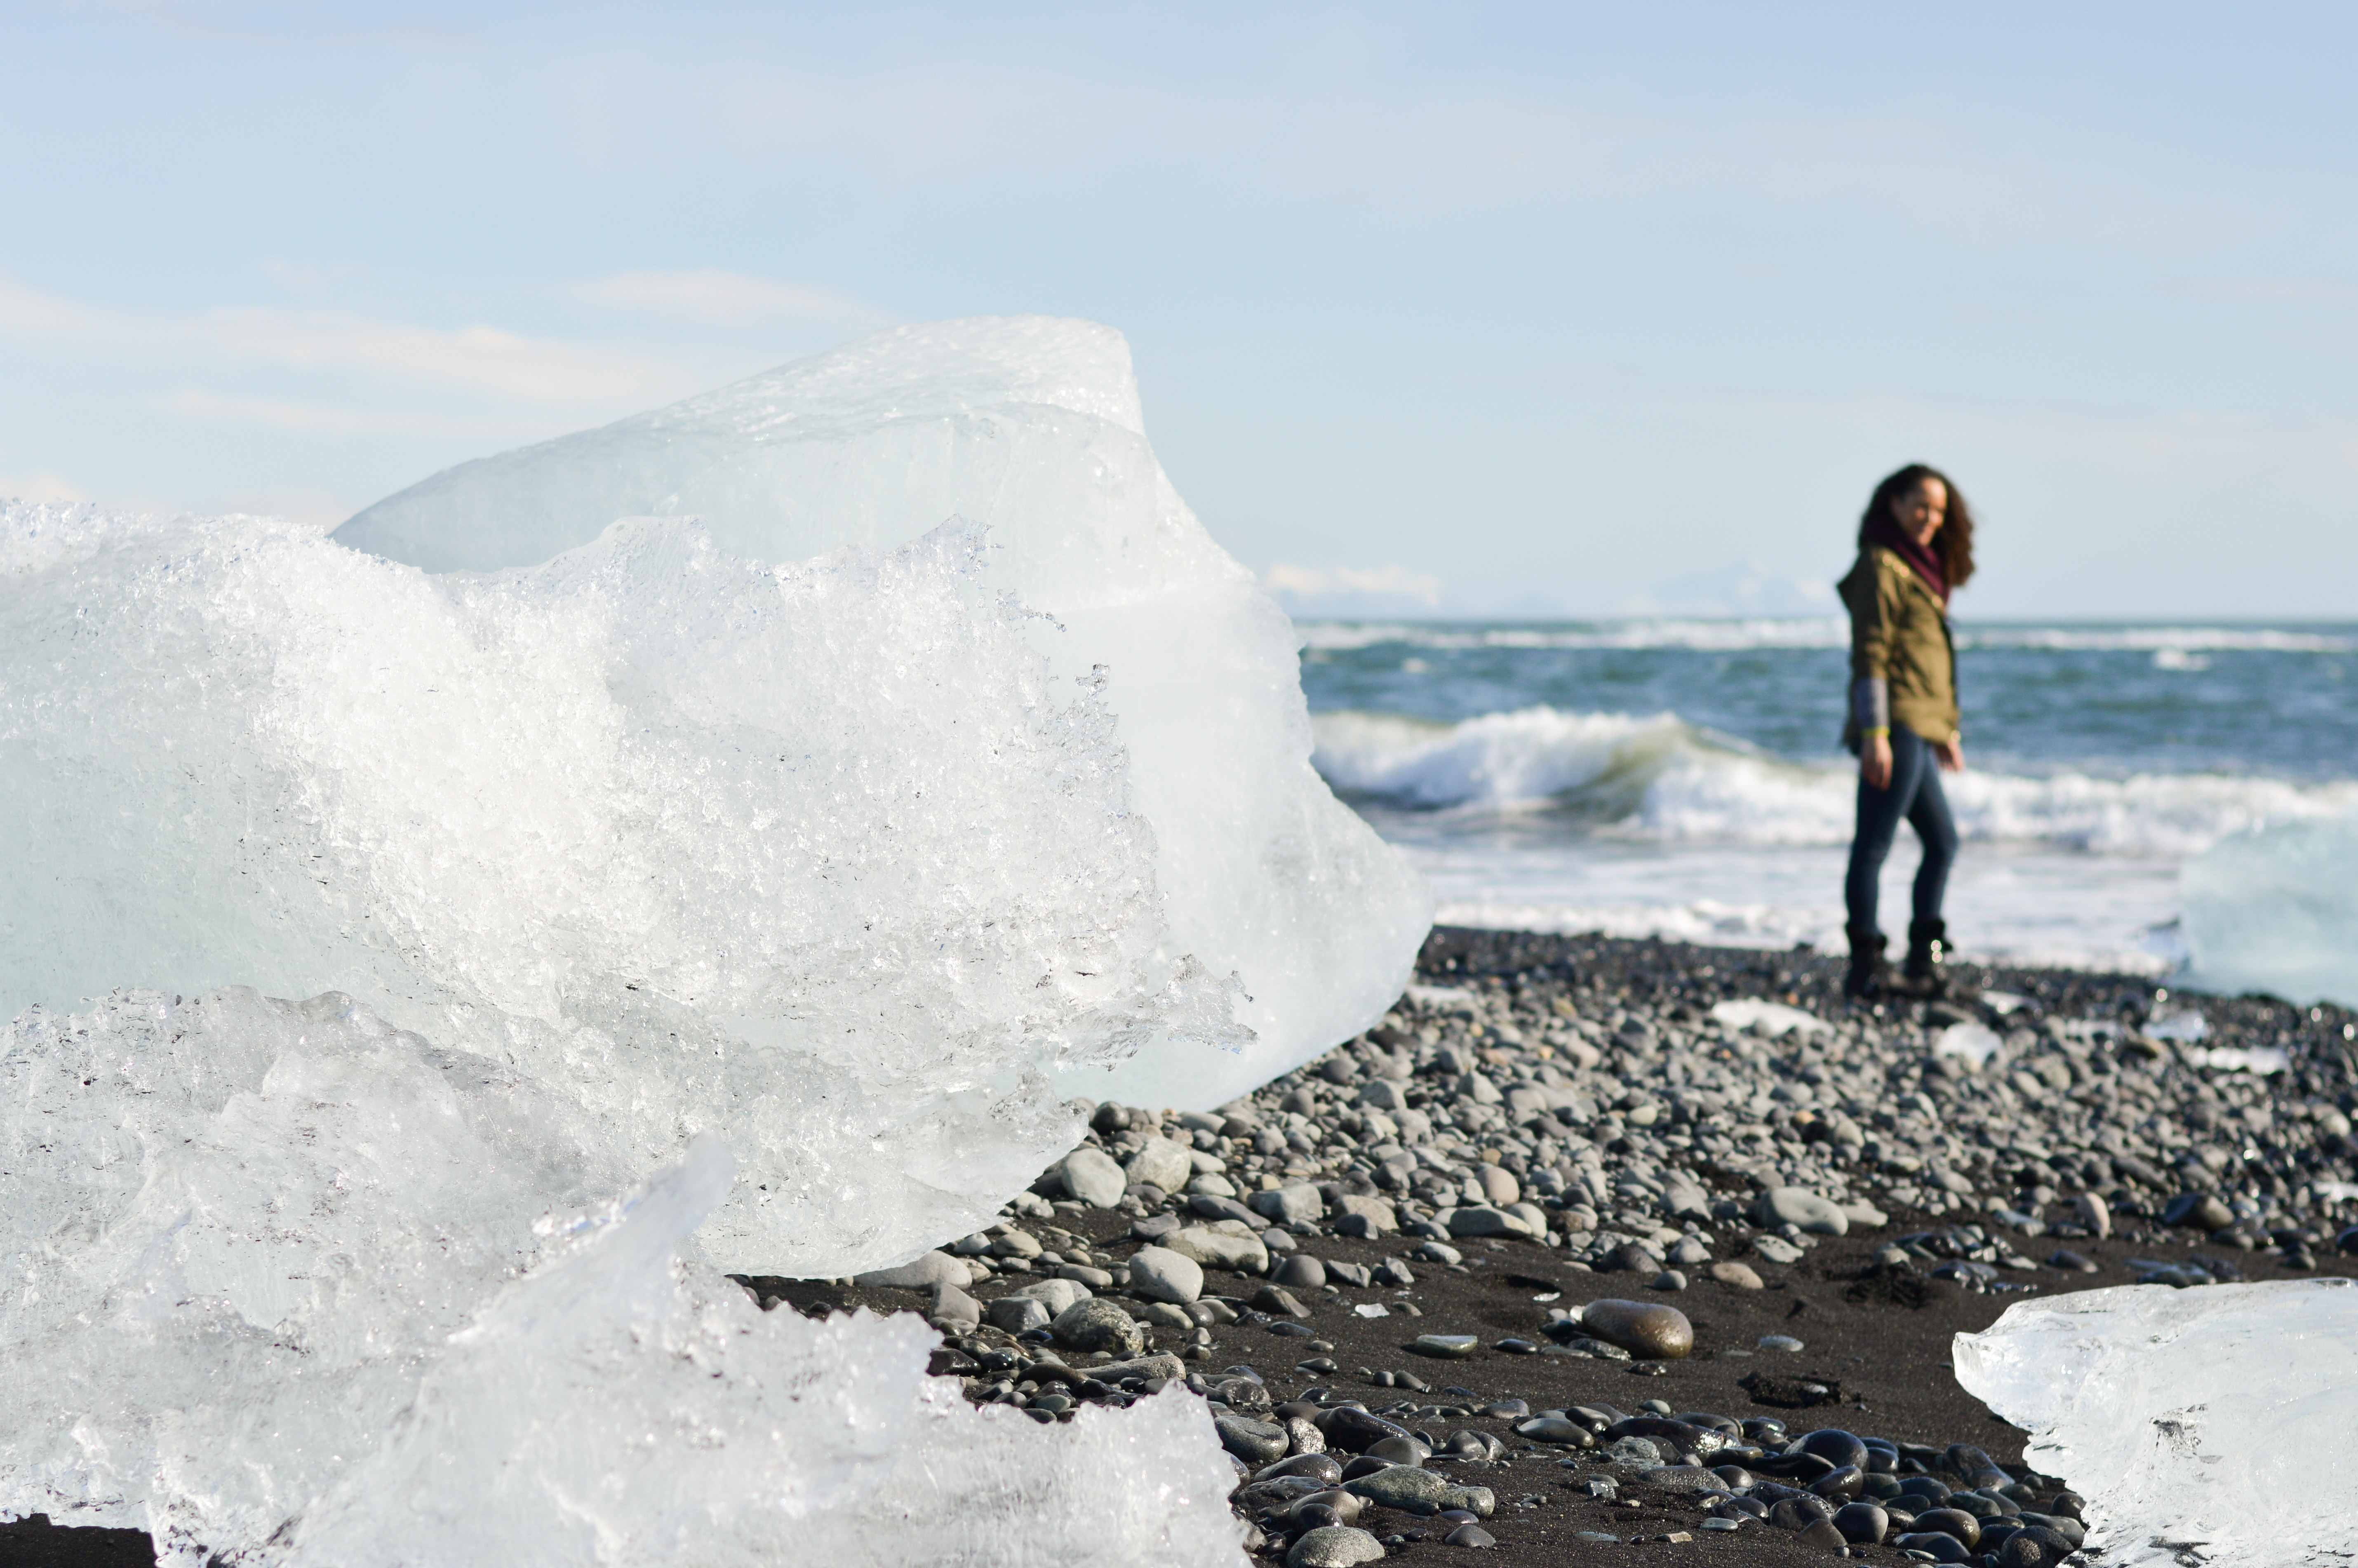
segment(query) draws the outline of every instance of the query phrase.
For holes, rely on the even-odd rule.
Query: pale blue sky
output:
[[[0,490],[335,517],[455,460],[633,412],[894,321],[1028,310],[1091,317],[1130,335],[1158,450],[1212,531],[1256,569],[1431,586],[1444,607],[1606,610],[1745,560],[1819,582],[1843,568],[1857,505],[1881,470],[1919,456],[1950,468],[1985,514],[1985,575],[1959,607],[1974,615],[2358,615],[2358,203],[2352,200],[2358,12],[2342,6],[901,6],[330,5],[0,4],[10,90],[0,97]]]

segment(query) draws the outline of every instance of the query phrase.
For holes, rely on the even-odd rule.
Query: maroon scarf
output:
[[[1890,549],[1912,568],[1932,591],[1945,611],[1950,593],[1942,559],[1931,547],[1920,544],[1887,514],[1879,513],[1871,524],[1868,533],[1868,544]]]

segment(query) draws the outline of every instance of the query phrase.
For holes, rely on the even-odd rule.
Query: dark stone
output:
[[[1341,1482],[1347,1483],[1394,1466],[1390,1461],[1364,1454],[1357,1454],[1344,1465],[1340,1477]]]
[[[2033,1525],[2015,1530],[1998,1549],[1996,1558],[2000,1568],[2051,1568],[2063,1563],[2075,1548],[2065,1537],[2054,1530]]]
[[[1422,1466],[1433,1452],[1431,1446],[1414,1436],[1400,1435],[1382,1439],[1368,1446],[1364,1452],[1366,1456],[1389,1461],[1391,1465]]]
[[[1288,1290],[1283,1288],[1283,1281],[1262,1286],[1250,1299],[1250,1306],[1256,1311],[1287,1318],[1305,1318],[1311,1315],[1308,1308]],[[1306,1260],[1314,1265],[1316,1260]]]
[[[1313,1421],[1325,1438],[1330,1449],[1363,1454],[1374,1444],[1388,1438],[1412,1436],[1406,1428],[1362,1410],[1340,1407],[1321,1411]]]
[[[1287,1522],[1291,1528],[1306,1532],[1310,1530],[1341,1525],[1347,1522],[1334,1507],[1327,1503],[1305,1499],[1293,1507],[1286,1515]]]
[[[1801,1482],[1806,1485],[1833,1473],[1837,1467],[1821,1456],[1806,1453],[1795,1453],[1784,1454],[1772,1454],[1749,1462],[1749,1467],[1759,1473],[1778,1479]]]
[[[2047,1260],[2048,1266],[2068,1271],[2092,1274],[2101,1271],[2098,1263],[2069,1249],[2058,1249]]]
[[[1797,1539],[1803,1544],[1826,1552],[1844,1552],[1847,1543],[1837,1527],[1828,1519],[1822,1519],[1812,1522],[1799,1531]]]
[[[1952,1537],[1968,1548],[1976,1547],[1980,1539],[1980,1521],[1973,1513],[1952,1507],[1925,1509],[1918,1513],[1915,1522],[1917,1532],[1937,1532]]]
[[[1294,1454],[1277,1461],[1256,1472],[1252,1478],[1256,1483],[1288,1476],[1313,1479],[1325,1486],[1338,1485],[1342,1478],[1342,1466],[1332,1455],[1321,1453]]]
[[[1829,1379],[1814,1379],[1753,1372],[1739,1379],[1739,1385],[1747,1390],[1754,1402],[1776,1408],[1801,1409],[1841,1402],[1843,1396],[1840,1381]]]
[[[1824,1458],[1834,1467],[1855,1466],[1863,1468],[1866,1455],[1866,1446],[1861,1439],[1847,1431],[1827,1428],[1811,1432],[1801,1440],[1801,1451]]]
[[[1623,1271],[1653,1275],[1662,1271],[1664,1260],[1641,1244],[1633,1241],[1622,1244],[1610,1251],[1595,1267],[1600,1271]]]
[[[1285,1456],[1291,1443],[1283,1427],[1237,1414],[1215,1415],[1215,1427],[1224,1447],[1250,1465],[1268,1465]]]
[[[1865,1473],[1855,1465],[1843,1466],[1812,1483],[1809,1489],[1815,1495],[1838,1504],[1856,1500],[1863,1492]]]
[[[1692,1354],[1694,1334],[1686,1315],[1667,1305],[1606,1298],[1592,1303],[1583,1311],[1579,1326],[1588,1334],[1642,1357],[1659,1359],[1681,1359]]]
[[[1899,1481],[1899,1490],[1901,1494],[1924,1499],[1928,1507],[1945,1503],[1951,1494],[1951,1488],[1936,1478],[1927,1476],[1911,1476]]]
[[[1109,1101],[1098,1104],[1091,1117],[1090,1124],[1093,1130],[1101,1134],[1113,1134],[1126,1130],[1130,1127],[1131,1120],[1129,1111],[1117,1102]]]
[[[929,1353],[927,1370],[928,1376],[969,1376],[979,1370],[979,1364],[974,1357],[951,1346],[939,1346]]]
[[[1830,1519],[1835,1510],[1823,1499],[1806,1495],[1781,1498],[1769,1509],[1768,1522],[1779,1529],[1799,1531],[1817,1521]]]
[[[1853,1501],[1841,1508],[1833,1517],[1833,1522],[1846,1541],[1855,1544],[1880,1544],[1889,1526],[1889,1517],[1882,1508],[1871,1502]]]
[[[1948,1564],[1966,1564],[1977,1561],[1955,1537],[1942,1532],[1901,1533],[1887,1543],[1900,1550],[1924,1552],[1937,1563]]]

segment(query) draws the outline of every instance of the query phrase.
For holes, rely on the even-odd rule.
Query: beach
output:
[[[1212,1115],[1099,1106],[1085,1149],[1125,1163],[1184,1149],[1185,1184],[1095,1190],[1060,1161],[991,1229],[948,1249],[925,1285],[740,1277],[767,1311],[920,1313],[942,1331],[933,1368],[975,1402],[1028,1406],[1032,1420],[1061,1421],[1186,1386],[1217,1415],[1232,1456],[1267,1436],[1273,1414],[1363,1410],[1439,1450],[1410,1466],[1490,1504],[1471,1515],[1502,1563],[1625,1562],[1634,1544],[1746,1562],[1804,1561],[1824,1550],[1773,1521],[1720,1524],[1744,1510],[1672,1444],[1650,1460],[1610,1433],[1649,1415],[1725,1417],[1730,1448],[1773,1468],[1780,1443],[1824,1427],[1890,1443],[1894,1470],[1937,1474],[1952,1444],[1978,1450],[2048,1505],[2071,1482],[2023,1468],[2023,1436],[1959,1389],[1950,1370],[1953,1336],[1984,1330],[2015,1302],[2146,1280],[2153,1291],[2352,1273],[2353,1071],[2348,1010],[2169,993],[2144,976],[1960,966],[1951,1002],[1844,1003],[1838,962],[1824,954],[1439,928],[1388,1023]],[[1674,1308],[1693,1331],[1687,1356],[1630,1354],[1566,1324],[1565,1312],[1603,1300]],[[146,1561],[144,1535],[7,1526],[11,1562],[91,1564]],[[1238,1508],[1262,1563],[1285,1561],[1303,1489],[1253,1482],[1271,1456],[1238,1457]],[[1398,1558],[1449,1558],[1454,1522],[1412,1498],[1407,1508],[1365,1503],[1353,1519]],[[1135,1350],[1078,1352],[1055,1302],[1076,1285],[1137,1325]],[[1191,1303],[1157,1299],[1140,1252],[1176,1246],[1206,1257]],[[1847,1210],[1840,1236],[1777,1217],[1795,1191]],[[1547,1417],[1613,1423],[1568,1441]],[[1953,1044],[1979,1027],[1996,1043],[1985,1060]],[[1853,1552],[1900,1563],[1898,1546],[1852,1544]]]

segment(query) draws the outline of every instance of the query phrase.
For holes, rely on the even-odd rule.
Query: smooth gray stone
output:
[[[1478,1525],[1467,1523],[1459,1526],[1444,1538],[1444,1544],[1464,1548],[1491,1548],[1497,1545],[1496,1539]]]
[[[1294,1227],[1314,1224],[1325,1217],[1326,1206],[1325,1198],[1315,1186],[1297,1183],[1269,1191],[1258,1191],[1249,1195],[1244,1203],[1252,1211],[1272,1221]]]
[[[1224,1447],[1249,1465],[1260,1467],[1285,1456],[1291,1442],[1284,1427],[1231,1412],[1215,1416],[1215,1425]]]
[[[935,1324],[956,1324],[970,1327],[980,1324],[983,1310],[980,1303],[957,1287],[945,1283],[936,1288],[934,1305],[929,1316]]]
[[[1315,1289],[1327,1283],[1327,1274],[1324,1264],[1317,1258],[1305,1254],[1296,1253],[1279,1263],[1271,1276],[1272,1283],[1283,1287]]]
[[[1493,1515],[1496,1498],[1488,1487],[1458,1486],[1439,1474],[1418,1467],[1397,1465],[1346,1483],[1343,1488],[1380,1506],[1429,1513],[1453,1508],[1462,1509],[1486,1519]]]
[[[1033,1329],[1046,1327],[1051,1321],[1051,1314],[1046,1304],[1036,1298],[1021,1295],[1011,1295],[994,1299],[985,1308],[987,1318],[993,1325],[1011,1335],[1020,1335]]]
[[[1199,1300],[1204,1280],[1202,1266],[1193,1259],[1170,1249],[1150,1245],[1140,1248],[1129,1261],[1132,1292],[1145,1299],[1185,1305]]]
[[[1119,1205],[1130,1181],[1122,1167],[1100,1149],[1085,1145],[1071,1152],[1062,1163],[1061,1173],[1064,1188],[1074,1198],[1098,1208],[1110,1208]]]
[[[1755,1221],[1767,1227],[1790,1223],[1804,1232],[1839,1237],[1848,1234],[1849,1219],[1843,1207],[1818,1195],[1795,1186],[1766,1189],[1755,1203]]]
[[[1195,1173],[1189,1151],[1170,1140],[1158,1136],[1149,1139],[1124,1166],[1128,1183],[1150,1184],[1169,1192],[1180,1191]]]
[[[1381,1560],[1386,1550],[1375,1535],[1353,1526],[1333,1525],[1308,1530],[1296,1541],[1285,1558],[1287,1568],[1351,1568],[1355,1565]]]

